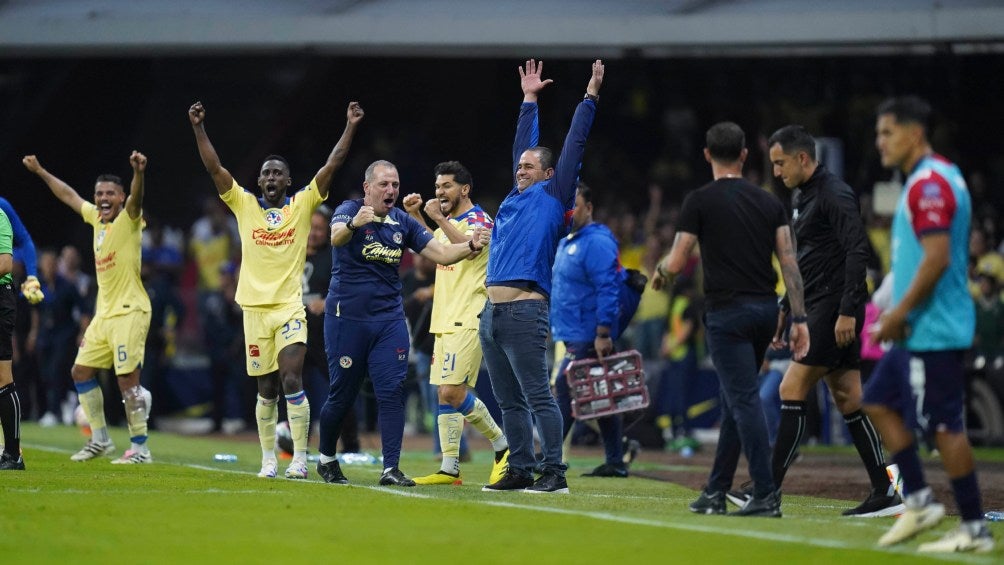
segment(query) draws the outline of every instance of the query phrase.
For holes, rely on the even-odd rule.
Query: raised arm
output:
[[[29,155],[24,157],[22,162],[29,171],[39,176],[47,185],[53,194],[62,202],[79,214],[85,201],[75,190],[66,183],[53,175],[43,168],[35,155]]]
[[[319,193],[323,199],[327,197],[332,178],[335,172],[341,167],[345,160],[355,134],[358,125],[364,116],[364,112],[359,103],[354,101],[349,103],[345,129],[329,156],[326,163],[316,173],[315,178]]]
[[[554,183],[550,185],[554,191],[553,195],[569,209],[573,207],[578,177],[587,138],[593,122],[604,74],[604,66],[601,60],[596,60],[592,66],[592,75],[587,85],[585,97],[577,107],[560,155],[555,166]]]
[[[462,232],[443,214],[439,201],[436,199],[430,199],[425,206],[426,213],[444,233],[451,243],[466,243],[470,237],[466,233]]]
[[[125,208],[130,218],[135,219],[139,218],[142,214],[142,206],[144,198],[144,186],[145,170],[147,163],[146,155],[134,150],[131,155],[129,160],[133,170],[133,176],[130,188],[130,192],[125,204]]]
[[[426,230],[431,233],[435,230],[429,227],[421,213],[422,203],[423,205],[422,197],[416,193],[411,193],[402,198],[402,205],[407,213]],[[430,199],[430,203],[435,202],[438,207],[438,201],[434,199]]]
[[[554,81],[550,79],[540,80],[543,64],[532,59],[525,62],[525,69],[518,66],[521,88],[524,94],[523,102],[520,109],[513,149],[513,172],[518,168],[519,159],[524,151],[537,145],[539,141],[539,126],[537,108],[537,97],[539,92]]]
[[[792,322],[789,334],[790,346],[794,360],[799,361],[805,356],[809,347],[809,337],[804,300],[804,288],[802,279],[798,266],[791,231],[788,225],[777,227],[776,236],[775,253],[778,258],[787,293],[792,315]]]
[[[188,114],[195,136],[200,156],[205,167],[211,176],[220,196],[230,190],[233,185],[233,178],[229,171],[223,167],[215,150],[204,129],[205,110],[201,102],[196,102],[190,108]]]

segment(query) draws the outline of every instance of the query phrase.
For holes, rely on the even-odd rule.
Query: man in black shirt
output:
[[[880,438],[869,419],[861,410],[860,335],[868,296],[865,279],[869,249],[856,195],[850,187],[816,161],[815,140],[802,126],[790,125],[776,131],[767,141],[774,173],[792,192],[792,228],[795,234],[798,266],[804,278],[804,294],[812,345],[805,357],[790,364],[780,385],[781,419],[772,462],[774,482],[780,487],[788,468],[795,458],[805,425],[807,396],[822,378],[827,383],[836,407],[843,416],[872,483],[872,491],[863,503],[842,513],[848,516],[886,516],[901,513],[904,507],[887,476]],[[785,307],[783,303],[774,342],[780,343],[785,325]]]
[[[758,372],[774,332],[778,309],[775,292],[776,277],[771,264],[772,252],[778,257],[794,315],[790,337],[794,359],[801,359],[809,348],[809,336],[802,296],[802,283],[784,207],[774,195],[742,179],[741,170],[747,154],[744,132],[734,123],[722,122],[707,130],[705,158],[711,165],[714,181],[688,195],[683,202],[677,234],[669,255],[658,261],[652,287],[658,291],[683,270],[695,244],[700,242],[706,302],[705,325],[709,350],[721,384],[722,419],[718,446],[707,486],[688,508],[698,514],[725,514],[726,494],[731,487],[741,451],[746,455],[753,483],[753,498],[733,515],[781,517],[781,497],[771,474],[767,432],[759,395]]]

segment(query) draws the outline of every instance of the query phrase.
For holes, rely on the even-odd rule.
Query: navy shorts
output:
[[[798,362],[802,365],[824,367],[831,369],[860,369],[860,337],[864,321],[864,305],[855,314],[855,340],[849,345],[842,348],[837,346],[834,328],[839,315],[840,295],[813,303],[806,303],[810,341],[810,347],[805,357]]]
[[[959,433],[964,431],[964,404],[965,376],[962,350],[922,352],[912,352],[895,346],[880,359],[864,388],[863,403],[885,406],[899,413],[908,427],[921,429],[928,433],[943,431]]]
[[[16,314],[16,305],[17,299],[11,283],[0,284],[0,361],[8,361],[12,360],[13,354],[13,336]]]

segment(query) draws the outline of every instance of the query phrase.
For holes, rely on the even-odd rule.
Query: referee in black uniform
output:
[[[816,161],[816,141],[802,126],[790,125],[776,131],[767,141],[774,173],[792,192],[792,226],[795,236],[798,266],[804,280],[804,297],[812,345],[805,357],[790,364],[780,385],[781,419],[772,459],[773,478],[779,488],[798,450],[806,419],[806,398],[822,378],[827,383],[836,407],[843,416],[872,483],[872,491],[866,500],[856,507],[843,511],[847,516],[886,516],[903,511],[902,502],[888,479],[879,435],[861,409],[860,336],[868,296],[865,278],[869,249],[856,195],[849,186]],[[786,307],[783,301],[775,341],[780,342],[785,324]]]
[[[753,482],[753,498],[734,515],[781,517],[781,497],[771,474],[767,431],[759,395],[758,372],[774,332],[778,311],[775,289],[776,279],[771,263],[772,253],[777,255],[790,297],[793,320],[790,336],[794,359],[801,359],[809,348],[809,336],[802,296],[802,283],[783,204],[772,194],[742,179],[742,167],[747,155],[744,132],[734,123],[722,122],[707,130],[705,158],[711,165],[714,181],[689,194],[683,202],[676,239],[668,256],[658,261],[652,286],[658,291],[683,269],[696,243],[700,241],[706,303],[704,321],[709,350],[721,384],[722,420],[715,459],[706,488],[688,508],[698,514],[725,514],[726,494],[731,487],[741,451],[745,454]]]

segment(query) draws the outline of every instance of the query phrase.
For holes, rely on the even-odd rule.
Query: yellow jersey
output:
[[[113,317],[136,311],[151,312],[151,304],[140,277],[143,217],[132,219],[124,208],[112,222],[104,222],[100,220],[98,208],[92,203],[84,201],[80,211],[83,220],[92,226],[94,231],[93,242],[96,277],[98,289],[95,313],[95,317]]]
[[[306,247],[312,212],[323,200],[318,191],[316,180],[312,179],[310,184],[286,199],[281,208],[266,208],[267,204],[234,182],[231,189],[220,196],[236,217],[241,243],[242,258],[235,300],[244,310],[270,310],[277,306],[302,303],[302,288],[301,279],[304,267]]]
[[[487,297],[485,283],[488,260],[488,248],[473,259],[466,259],[452,265],[438,265],[436,275],[429,333],[436,334],[452,333],[464,329],[478,329],[478,316],[484,307]],[[486,229],[492,229],[493,219],[476,204],[474,207],[459,216],[448,220],[462,233],[471,237],[476,225],[481,225]],[[452,244],[441,228],[435,230],[434,237],[446,245]]]

